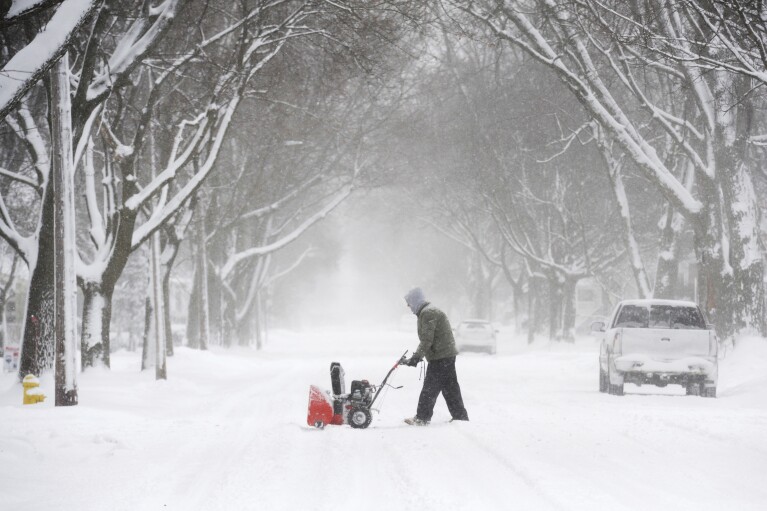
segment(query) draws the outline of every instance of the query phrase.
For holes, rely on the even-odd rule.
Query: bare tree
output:
[[[91,360],[97,355],[108,365],[108,331],[111,293],[130,253],[150,238],[168,221],[179,214],[215,167],[225,138],[240,104],[250,92],[258,75],[289,41],[295,38],[322,33],[322,29],[313,27],[309,21],[318,14],[310,2],[257,2],[243,11],[234,13],[234,21],[226,18],[213,34],[198,41],[193,48],[165,65],[157,77],[146,73],[144,83],[145,105],[135,121],[133,133],[119,133],[107,126],[128,123],[118,117],[104,120],[105,157],[98,170],[86,171],[86,191],[95,189],[96,176],[101,174],[109,184],[118,175],[123,186],[107,185],[103,202],[93,193],[85,194],[86,206],[89,213],[91,239],[90,260],[81,262],[80,279],[84,294],[83,350]],[[198,74],[204,81],[193,101],[189,101],[177,123],[171,146],[159,159],[159,167],[148,173],[146,155],[153,158],[152,148],[144,146],[149,134],[167,129],[153,121],[157,109],[170,108],[177,112],[178,104],[168,98],[182,83],[192,88],[184,73]],[[86,169],[95,161],[87,155],[94,148],[92,144],[86,146]],[[208,60],[214,55],[219,62],[227,62],[223,68]],[[162,314],[162,307],[154,307],[155,314]]]
[[[124,79],[160,38],[180,6],[180,1],[170,0],[155,9],[149,1],[136,3],[137,15],[132,21],[113,15],[103,2],[69,1],[59,4],[52,2],[42,2],[24,16],[37,16],[48,22],[46,31],[31,36],[13,56],[7,55],[6,69],[19,64],[29,72],[3,103],[5,120],[25,149],[28,166],[23,164],[5,174],[7,178],[28,186],[38,194],[38,223],[27,230],[14,219],[15,215],[4,207],[0,225],[0,233],[30,268],[31,278],[26,315],[20,375],[39,372],[52,364],[52,319],[46,311],[52,310],[53,240],[53,197],[50,178],[49,139],[45,134],[54,128],[45,122],[45,97],[41,92],[40,77],[66,50],[81,51],[82,59],[76,59],[78,67],[70,72],[79,78],[72,99],[71,119],[74,147],[81,148],[89,138],[96,119],[111,93],[125,84]],[[83,36],[80,29],[90,18],[94,18],[89,35]],[[45,44],[51,51],[36,52],[35,47]],[[83,151],[79,149],[75,154],[75,165]],[[48,30],[55,31],[60,38],[52,37]],[[36,58],[25,57],[31,51]],[[55,23],[59,16],[65,21]],[[47,12],[53,5],[55,11]]]
[[[705,74],[701,67],[679,55],[660,58],[654,49],[647,49],[648,29],[685,46],[700,27],[680,13],[681,2],[656,2],[639,5],[611,2],[541,0],[535,1],[476,1],[455,6],[468,13],[499,38],[513,45],[556,74],[583,106],[585,112],[605,131],[693,228],[700,276],[707,282],[701,301],[715,318],[720,333],[726,336],[742,328],[761,329],[764,311],[763,256],[757,227],[758,209],[748,168],[749,162],[743,155],[743,144],[751,134],[747,105],[737,99],[741,80],[727,69]],[[676,173],[662,157],[668,139],[694,169],[694,189],[687,187],[684,176]],[[692,101],[669,97],[656,78],[673,81]],[[676,110],[692,105],[687,114]]]

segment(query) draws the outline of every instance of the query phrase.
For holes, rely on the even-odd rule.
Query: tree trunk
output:
[[[192,288],[187,309],[186,336],[188,347],[195,349],[199,349],[200,345],[199,326],[200,323],[199,318],[199,269],[195,263],[192,284]]]
[[[268,335],[270,326],[269,321],[268,307],[269,299],[269,292],[267,289],[265,298],[263,292],[259,294],[259,300],[258,305],[259,309],[260,329],[262,347],[268,342]]]
[[[200,217],[197,222],[197,249],[199,274],[199,291],[198,304],[199,308],[198,312],[199,326],[199,344],[201,350],[206,350],[208,346],[210,335],[209,306],[207,249],[206,234],[204,218],[200,209]]]
[[[145,318],[142,349],[142,359],[141,369],[142,371],[148,369],[151,365],[151,360],[150,358],[153,351],[151,350],[152,328],[151,329],[153,315],[151,299],[148,294],[145,300]]]
[[[53,213],[53,188],[49,183],[44,192],[42,204],[37,256],[36,261],[29,261],[32,267],[25,315],[23,339],[18,377],[20,381],[28,374],[39,376],[43,371],[52,367],[54,360],[53,314],[54,306],[53,284],[54,278]]]
[[[135,331],[132,327],[129,331],[129,336],[128,351],[132,352],[136,351],[137,343],[135,332]]]
[[[471,266],[471,281],[473,300],[472,298],[473,317],[481,319],[491,320],[491,299],[490,299],[492,284],[492,277],[486,266],[483,256],[478,252],[472,253]]]
[[[521,332],[522,318],[521,309],[523,300],[521,294],[517,288],[513,287],[513,294],[512,298],[513,302],[514,316],[515,332]]]
[[[564,293],[563,288],[564,285],[558,275],[553,275],[548,278],[549,300],[549,340],[562,341],[562,318]]]
[[[223,325],[223,339],[222,346],[229,348],[233,345],[233,337],[237,334],[236,323],[236,314],[235,307],[229,299],[223,313],[222,321]]]
[[[722,242],[721,197],[717,185],[711,182],[700,181],[698,185],[705,206],[701,213],[698,221],[693,225],[695,238],[695,246],[701,284],[699,288],[700,304],[705,310],[710,321],[714,323],[720,336],[725,338],[735,332],[732,326],[732,311],[728,303],[731,272],[723,257]]]
[[[162,265],[162,299],[164,304],[163,311],[163,324],[165,333],[166,345],[166,352],[167,356],[174,356],[174,349],[173,336],[170,306],[170,279],[172,267],[172,260],[168,263]]]
[[[237,345],[244,347],[249,347],[252,334],[252,327],[255,322],[253,316],[253,307],[250,312],[246,313],[244,317],[238,321],[236,326],[237,338]]]
[[[110,367],[110,329],[112,306],[112,296],[113,288],[105,289],[105,286],[95,283],[87,283],[81,286],[83,293],[83,311],[81,341],[81,359],[83,371],[87,367],[93,367],[100,361],[106,367]]]
[[[557,335],[558,326],[557,321],[557,303],[556,296],[557,294],[556,285],[553,281],[553,279],[549,279],[548,284],[548,309],[549,331],[549,340],[555,340]]]
[[[523,327],[522,307],[525,287],[524,278],[524,272],[521,272],[519,276],[516,280],[514,279],[510,269],[506,263],[505,252],[505,248],[501,255],[501,267],[508,283],[512,287],[515,328],[515,332],[521,332]]]
[[[562,339],[568,342],[575,342],[576,312],[576,293],[577,279],[567,278],[563,286],[563,302],[562,325]]]
[[[4,299],[0,305],[0,353],[4,353],[4,349],[6,340],[8,336],[7,333],[7,320],[6,313],[5,302]]]
[[[166,226],[164,241],[164,245],[161,251],[162,273],[162,291],[164,319],[165,337],[167,341],[166,346],[166,352],[167,356],[173,356],[174,352],[174,334],[172,326],[172,321],[170,285],[170,281],[172,273],[179,250],[181,244],[192,217],[194,209],[196,205],[196,201],[192,201],[186,213],[175,219],[173,224]]]
[[[266,331],[266,325],[265,310],[263,300],[263,290],[259,289],[256,293],[254,302],[255,318],[254,326],[256,342],[256,350],[262,350],[264,343],[264,338]]]
[[[672,299],[677,298],[677,291],[679,260],[679,250],[678,237],[684,220],[669,203],[666,208],[664,226],[661,233],[658,256],[658,260],[653,291],[653,298]]]
[[[764,257],[760,244],[758,201],[750,178],[744,168],[743,164],[734,163],[733,167],[727,167],[721,176],[724,201],[724,210],[726,225],[730,234],[729,261],[732,273],[732,279],[728,301],[732,309],[732,320],[731,331],[736,332],[742,330],[764,335]]]
[[[530,284],[528,292],[528,333],[527,338],[528,344],[532,344],[543,320],[543,293],[541,284],[544,284],[538,276],[530,276]]]

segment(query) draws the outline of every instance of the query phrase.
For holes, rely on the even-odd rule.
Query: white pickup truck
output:
[[[669,384],[679,384],[684,386],[688,395],[701,395],[707,397],[716,397],[718,366],[717,360],[718,340],[712,328],[707,324],[700,308],[693,302],[651,299],[647,300],[625,300],[617,305],[608,323],[596,322],[591,325],[591,331],[602,338],[599,361],[599,391],[623,396],[624,383],[649,384],[664,387]]]

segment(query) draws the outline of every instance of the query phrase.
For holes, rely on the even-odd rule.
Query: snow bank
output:
[[[767,341],[761,338],[751,337],[746,337],[738,340],[736,349],[731,348],[721,354],[723,358],[720,362],[720,397],[737,397],[749,402],[757,396],[763,405],[767,403]]]

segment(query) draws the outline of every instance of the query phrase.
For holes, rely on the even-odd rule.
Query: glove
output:
[[[417,366],[420,361],[422,360],[421,357],[413,356],[412,357],[405,361],[405,365],[413,367]]]

